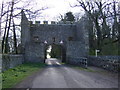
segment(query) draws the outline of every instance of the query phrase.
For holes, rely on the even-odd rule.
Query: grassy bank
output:
[[[45,66],[45,64],[37,63],[26,63],[21,65],[20,65],[14,68],[8,70],[2,73],[2,88],[11,88],[18,83],[24,79],[28,76],[35,72],[39,70]]]
[[[92,72],[96,72],[95,71],[89,68],[79,67],[81,66],[71,65],[67,64],[69,67],[78,69],[82,71]]]

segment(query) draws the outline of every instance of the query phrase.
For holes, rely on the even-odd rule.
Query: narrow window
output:
[[[38,36],[34,36],[33,38],[34,42],[38,42],[39,38]]]
[[[73,37],[68,37],[68,41],[72,41],[73,39]]]
[[[55,37],[53,37],[53,42],[55,42]]]

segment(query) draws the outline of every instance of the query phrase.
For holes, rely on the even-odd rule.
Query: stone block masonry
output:
[[[68,42],[66,55],[67,61],[66,62],[68,63],[77,65],[87,68],[87,58],[84,58],[87,56],[88,52],[84,44],[79,41],[72,41]]]
[[[95,66],[103,68],[110,71],[118,72],[118,70],[120,66],[120,56],[97,56],[99,57],[93,56],[89,56],[88,59],[88,65],[91,66]]]
[[[26,45],[25,52],[25,62],[39,62],[43,63],[44,61],[44,44],[38,43],[33,43],[29,44],[27,47]]]
[[[10,68],[12,68],[23,63],[24,62],[24,58],[23,55],[11,55],[5,54],[3,55],[2,56],[2,71],[4,71]]]
[[[44,22],[44,24],[40,24],[39,20],[38,22],[37,20],[35,24],[34,24],[28,20],[24,12],[22,12],[21,29],[21,39],[22,45],[24,48],[24,53],[23,51],[25,58],[25,62],[44,62],[45,58],[45,49],[46,45],[52,45],[54,43],[56,45],[60,45],[62,48],[62,54],[63,60],[61,61],[70,62],[68,63],[72,62],[74,64],[79,61],[83,61],[87,60],[83,58],[88,55],[89,47],[88,36],[88,32],[85,26],[87,24],[83,23],[86,20],[81,20],[83,21],[79,23],[73,23],[67,22],[66,24],[62,23],[57,24],[54,22],[53,22],[50,24],[47,23],[49,22]],[[62,40],[62,44],[60,43]]]

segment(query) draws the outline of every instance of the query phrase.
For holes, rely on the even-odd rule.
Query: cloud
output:
[[[79,7],[74,8],[70,7],[70,3],[73,4],[77,3],[74,1],[76,0],[43,0],[42,4],[43,4],[49,7],[50,8],[42,12],[44,13],[40,14],[44,17],[40,19],[42,19],[49,20],[47,21],[55,20],[55,17],[59,16],[59,14],[64,14],[69,11],[73,11],[71,12],[75,13],[80,11],[80,7],[78,8]]]

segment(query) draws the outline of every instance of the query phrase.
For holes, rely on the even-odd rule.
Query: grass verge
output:
[[[2,89],[2,74],[0,72],[0,90]]]
[[[76,66],[75,68],[85,71],[90,72],[97,72],[93,70],[92,69],[79,67]]]
[[[24,64],[23,64],[11,69],[9,69],[6,71],[2,72],[2,88],[12,88],[13,87],[18,83],[26,78],[26,77],[39,70],[45,66],[47,66],[45,64],[37,63],[26,63]]]
[[[69,66],[73,68],[74,68],[78,69],[82,71],[93,72],[97,72],[89,68],[79,67],[81,66],[72,65],[66,64]]]
[[[118,76],[118,73],[114,73],[103,69],[99,70],[100,69],[96,70],[95,70],[89,67],[88,68],[84,68],[79,66],[71,65],[66,65],[68,66],[79,70],[89,72],[96,73],[108,76],[109,76],[113,75],[111,76],[116,77]]]
[[[72,66],[72,67],[83,71],[92,72],[97,72],[89,68],[85,68],[78,66]]]

